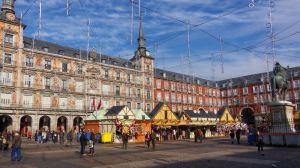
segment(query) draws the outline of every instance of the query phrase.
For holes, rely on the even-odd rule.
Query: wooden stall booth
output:
[[[139,142],[143,142],[145,141],[145,137],[146,133],[147,132],[151,133],[151,121],[149,116],[141,109],[134,109],[133,112],[135,116],[135,123],[134,128],[135,132],[134,141]]]

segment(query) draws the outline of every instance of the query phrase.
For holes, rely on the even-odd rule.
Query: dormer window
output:
[[[104,59],[101,60],[102,63],[106,63],[106,60]]]
[[[74,57],[76,58],[80,58],[80,55],[78,53],[74,53]]]
[[[48,52],[49,50],[49,48],[48,47],[44,47],[41,49],[45,52]]]
[[[166,73],[164,71],[163,76],[163,78],[166,78]]]
[[[64,55],[64,51],[63,50],[59,50],[58,53],[60,55]]]

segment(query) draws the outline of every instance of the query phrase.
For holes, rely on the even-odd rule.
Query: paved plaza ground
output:
[[[138,168],[142,167],[159,168],[163,167],[182,168],[180,167],[197,168],[203,167],[206,168],[221,168],[226,167],[235,168],[239,167],[244,168],[259,168],[278,167],[280,168],[289,167],[293,168],[300,167],[300,148],[276,147],[265,147],[264,156],[259,154],[255,146],[250,146],[244,143],[239,145],[235,144],[230,144],[229,140],[225,138],[207,139],[203,144],[197,144],[191,141],[174,141],[158,143],[155,151],[148,150],[143,143],[130,143],[127,150],[122,149],[121,144],[97,144],[95,150],[95,156],[81,156],[79,153],[80,145],[65,146],[57,144],[55,145],[51,143],[43,144],[24,143],[22,151],[23,159],[19,162],[11,162],[9,156],[11,152],[4,152],[0,151],[0,167],[3,168],[9,167],[14,168],[22,167],[35,168],[41,168],[45,167],[54,168],[77,168],[84,167],[96,168],[100,167],[115,168],[128,168],[133,167]]]

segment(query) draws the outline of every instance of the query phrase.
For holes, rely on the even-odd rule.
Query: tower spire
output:
[[[140,20],[139,18],[140,24],[139,29],[138,44],[138,48],[140,49],[141,48],[145,48],[145,43],[144,34],[142,26],[142,16],[140,13]]]
[[[10,12],[14,14],[15,14],[14,7],[15,0],[3,0],[2,3],[1,11],[6,12]]]

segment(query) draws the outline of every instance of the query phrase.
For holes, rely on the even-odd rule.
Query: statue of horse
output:
[[[271,79],[270,84],[271,82],[272,94],[272,101],[275,101],[276,99],[276,94],[278,94],[280,100],[285,100],[285,96],[288,88],[287,71],[287,68],[282,67],[277,61],[273,70],[273,72],[274,76]]]

